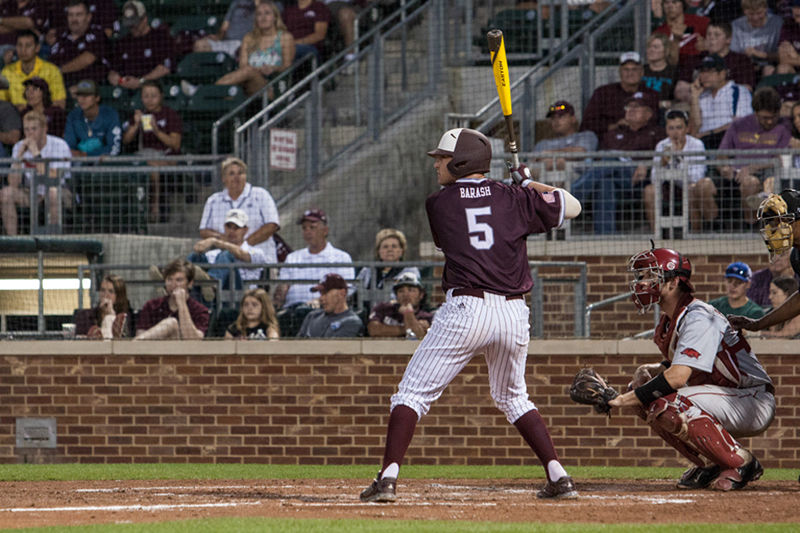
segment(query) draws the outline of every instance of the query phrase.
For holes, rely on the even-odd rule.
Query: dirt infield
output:
[[[246,516],[291,518],[327,518],[484,520],[498,522],[555,522],[652,523],[679,522],[683,523],[796,522],[800,485],[795,481],[759,481],[741,491],[729,493],[706,491],[677,491],[669,481],[577,480],[580,499],[568,501],[544,501],[535,499],[535,490],[543,483],[514,480],[401,480],[395,504],[362,504],[357,497],[367,480],[264,480],[48,482],[0,482],[0,525],[11,528],[108,523],[152,522],[207,517]]]

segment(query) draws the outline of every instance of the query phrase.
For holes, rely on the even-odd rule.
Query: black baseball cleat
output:
[[[373,480],[372,484],[359,495],[362,502],[394,502],[396,499],[396,486],[397,478],[393,477],[383,477],[385,478]]]
[[[548,481],[542,489],[537,492],[537,498],[548,499],[575,499],[579,497],[571,476],[564,476],[556,481]]]
[[[690,490],[707,488],[720,474],[721,468],[717,465],[713,464],[705,467],[695,466],[687,470],[676,484],[677,488]]]
[[[763,468],[759,461],[753,456],[751,461],[738,468],[725,470],[721,472],[711,485],[711,489],[724,491],[737,490],[744,488],[750,481],[754,481],[759,479],[763,473]]]

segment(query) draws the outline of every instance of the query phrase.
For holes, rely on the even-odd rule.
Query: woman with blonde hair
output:
[[[246,291],[241,302],[240,313],[236,321],[229,325],[225,334],[225,339],[276,339],[280,337],[278,321],[270,298],[266,291],[260,288]]]
[[[293,62],[296,50],[293,36],[287,29],[275,4],[269,1],[262,1],[256,6],[253,30],[246,34],[243,38],[239,53],[239,68],[217,80],[216,85],[243,85],[247,94],[253,94],[267,84],[267,78],[288,68]]]
[[[660,108],[670,108],[674,95],[674,90],[679,77],[678,58],[678,47],[666,34],[654,33],[648,37],[646,45],[646,62],[642,80],[647,87],[659,93]]]
[[[372,303],[390,300],[392,296],[393,281],[404,272],[412,271],[418,278],[422,277],[417,267],[408,267],[394,266],[385,264],[403,261],[407,246],[407,239],[402,231],[392,228],[384,228],[377,232],[375,239],[375,259],[384,263],[384,265],[371,268],[362,268],[357,277],[361,282],[362,286],[368,289]]]

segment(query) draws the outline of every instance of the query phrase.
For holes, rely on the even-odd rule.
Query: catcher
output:
[[[774,386],[745,339],[731,327],[725,317],[709,305],[692,297],[691,263],[686,257],[670,249],[660,248],[639,253],[629,260],[628,270],[635,276],[631,284],[633,304],[643,313],[657,303],[661,306],[662,316],[655,331],[654,340],[665,358],[661,363],[643,365],[636,370],[628,392],[615,397],[606,392],[595,395],[598,403],[613,407],[633,406],[659,436],[695,465],[685,472],[677,484],[677,488],[688,489],[711,488],[724,491],[741,489],[762,475],[763,469],[757,458],[735,439],[761,434],[770,426],[775,413]]]

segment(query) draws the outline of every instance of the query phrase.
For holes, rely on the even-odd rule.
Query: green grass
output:
[[[70,464],[48,465],[15,464],[11,465],[0,465],[0,481],[56,481],[81,480],[199,479],[369,479],[375,475],[378,466],[261,465],[243,464],[230,465],[188,464]],[[543,479],[544,473],[540,466],[411,466],[402,467],[401,477],[415,479],[433,478],[494,479]],[[671,479],[679,477],[684,468],[640,467],[568,467],[571,476],[582,479]],[[797,479],[798,471],[789,469],[766,469],[763,480],[788,480]]]
[[[58,532],[77,533],[187,533],[233,532],[240,533],[280,533],[291,532],[314,533],[443,533],[467,532],[472,533],[585,533],[591,532],[612,533],[705,533],[709,531],[716,533],[741,533],[753,531],[753,524],[695,524],[687,525],[621,524],[609,525],[592,523],[584,524],[548,524],[440,521],[406,521],[283,519],[240,518],[236,519],[209,519],[162,523],[101,525],[23,529],[14,531],[30,533],[54,533]],[[758,533],[777,533],[797,531],[797,524],[757,524]]]

